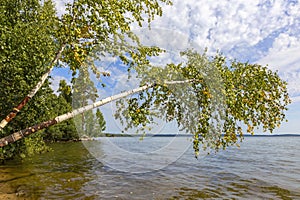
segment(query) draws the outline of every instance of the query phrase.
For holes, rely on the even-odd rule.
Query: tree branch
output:
[[[58,116],[55,118],[30,127],[14,133],[10,135],[0,139],[0,147],[2,147],[7,146],[7,145],[23,138],[32,134],[38,131],[53,125],[72,118],[76,116],[85,112],[101,106],[111,102],[125,97],[148,89],[153,87],[158,84],[155,83],[151,83],[153,84],[147,84],[143,86],[124,92],[103,99],[94,103],[74,110],[65,114]],[[164,81],[164,84],[170,85],[177,84],[182,84],[192,82],[195,80],[183,80],[181,81]]]
[[[50,68],[46,71],[40,79],[40,80],[37,84],[22,101],[14,108],[13,109],[0,123],[0,131],[14,118],[17,114],[29,101],[37,92],[41,87],[46,80],[49,75],[53,69],[56,62],[57,62],[61,55],[66,45],[67,44],[63,44],[53,60],[52,60],[50,64]]]

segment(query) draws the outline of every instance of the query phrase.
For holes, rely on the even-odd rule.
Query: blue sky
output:
[[[202,49],[207,47],[209,53],[214,53],[218,50],[222,52],[225,56],[242,61],[267,65],[272,70],[277,70],[282,78],[288,82],[288,88],[292,101],[287,114],[287,118],[289,122],[283,124],[281,128],[277,129],[276,133],[300,133],[300,45],[300,2],[297,0],[240,0],[220,1],[198,0],[173,0],[174,6],[163,6],[163,17],[155,19],[152,24],[153,29],[162,29],[173,32],[180,35]],[[52,73],[54,85],[58,83],[60,79],[71,77],[67,73],[68,70],[56,69]],[[63,12],[63,8],[64,1],[56,0],[57,8],[59,13]],[[119,71],[115,77],[119,80],[123,80],[127,77]],[[108,123],[109,129],[113,130],[116,124],[110,119]],[[111,115],[111,106],[103,109],[104,114]],[[111,79],[109,81],[113,81],[117,84],[124,86],[124,82]],[[112,67],[107,67],[112,73],[119,69]],[[166,45],[166,41],[161,41],[156,38],[156,43],[162,42],[162,46]]]

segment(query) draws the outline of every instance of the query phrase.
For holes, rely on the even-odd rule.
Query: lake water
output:
[[[74,143],[58,143],[51,146],[54,151],[36,156],[29,160],[23,161],[10,161],[0,167],[0,198],[18,199],[300,199],[300,137],[246,137],[240,148],[233,147],[218,153],[204,154],[195,159],[188,138],[156,137],[146,138],[142,141],[137,138],[123,137],[125,138],[102,138],[98,141],[90,141]]]

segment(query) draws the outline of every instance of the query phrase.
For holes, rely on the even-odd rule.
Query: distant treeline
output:
[[[104,133],[99,137],[190,137],[193,135],[187,134],[144,134],[146,135],[140,134],[127,134],[109,133]],[[244,137],[300,137],[300,134],[275,134],[265,135],[267,134],[259,135],[255,135],[245,134]]]

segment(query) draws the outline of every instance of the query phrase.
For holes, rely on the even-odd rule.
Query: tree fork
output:
[[[17,107],[13,108],[13,109],[0,123],[0,131],[4,129],[4,128],[17,114],[29,101],[37,92],[41,87],[46,80],[49,75],[53,69],[56,62],[57,62],[61,55],[66,45],[67,44],[63,44],[53,60],[52,60],[50,64],[50,68],[46,71],[40,79],[40,80],[37,84],[23,100],[19,103]]]

